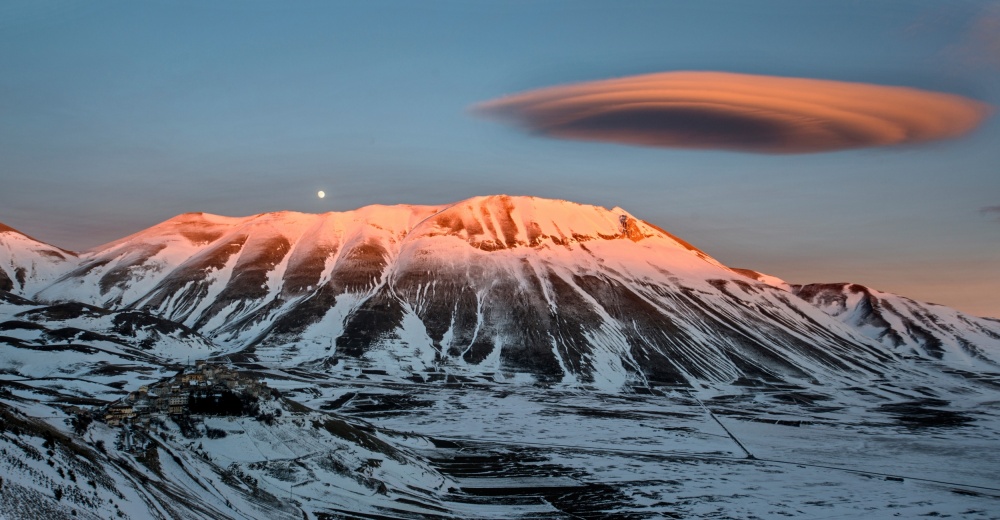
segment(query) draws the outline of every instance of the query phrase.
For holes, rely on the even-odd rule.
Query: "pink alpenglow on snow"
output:
[[[684,71],[643,75],[550,87],[507,96],[473,106],[474,112],[516,124],[533,132],[552,137],[671,148],[716,149],[763,153],[811,153],[928,142],[960,137],[974,130],[992,111],[990,105],[961,96],[902,87],[826,80],[712,72],[689,72]]]

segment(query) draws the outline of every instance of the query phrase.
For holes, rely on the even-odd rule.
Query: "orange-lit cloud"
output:
[[[529,130],[554,137],[662,147],[735,150],[764,153],[807,153],[924,142],[959,137],[976,128],[991,112],[989,105],[964,97],[909,88],[824,80],[710,72],[669,72],[543,88],[488,101],[472,107],[476,113],[512,122]]]

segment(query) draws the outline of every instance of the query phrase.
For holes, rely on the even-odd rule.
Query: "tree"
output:
[[[81,413],[82,414],[75,414],[71,419],[71,424],[75,433],[79,436],[83,435],[93,420],[90,415]]]

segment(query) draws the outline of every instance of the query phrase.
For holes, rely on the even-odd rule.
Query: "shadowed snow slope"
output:
[[[65,270],[65,266],[70,265],[75,261],[75,254],[38,241],[0,222],[0,291],[7,291],[21,296],[33,294],[49,283]]]
[[[744,376],[777,380],[878,377],[902,355],[914,354],[949,363],[988,362],[1000,349],[1000,325],[939,307],[918,306],[925,318],[905,317],[920,324],[939,314],[950,328],[944,332],[924,326],[930,336],[948,333],[948,341],[922,341],[899,320],[888,322],[911,335],[890,340],[868,323],[850,319],[806,291],[753,271],[728,268],[682,240],[617,208],[612,210],[564,201],[500,195],[474,198],[446,206],[369,206],[353,211],[318,215],[282,212],[237,218],[188,213],[71,259],[53,259],[45,268],[62,273],[55,281],[27,295],[43,301],[77,301],[118,310],[142,310],[193,329],[231,351],[240,348],[247,359],[283,365],[333,366],[343,357],[357,358],[402,376],[443,366],[474,373],[530,372],[542,380],[574,382],[612,388],[631,382],[729,381]],[[5,250],[21,250],[15,239],[3,234]],[[902,344],[922,347],[900,351]]]
[[[948,361],[954,365],[973,366],[984,363],[1000,368],[1000,329],[996,321],[969,316],[950,308],[935,304],[918,302],[898,295],[883,292],[855,284],[838,283],[799,285],[792,287],[795,294],[867,336],[900,352]]]

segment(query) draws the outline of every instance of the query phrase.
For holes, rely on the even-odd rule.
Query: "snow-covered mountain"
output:
[[[0,239],[0,517],[65,518],[646,518],[714,516],[953,516],[991,518],[1000,416],[1000,323],[852,284],[793,285],[756,271],[727,267],[686,242],[624,211],[529,197],[491,196],[440,206],[378,206],[318,215],[284,212],[237,218],[189,213],[85,253],[69,253],[3,228]],[[258,382],[257,405],[236,415],[190,406],[201,389],[190,365],[204,359]],[[170,397],[189,384],[188,412],[150,413],[148,398],[167,385]],[[111,402],[132,403],[139,418],[119,429],[105,419]]]
[[[902,296],[878,291],[858,284],[838,283],[799,285],[793,286],[793,292],[861,333],[897,351],[917,356],[945,360],[957,365],[970,366],[982,361],[996,368],[1000,366],[1000,329],[997,321],[970,316],[951,308],[935,304],[919,302]]]
[[[5,291],[18,295],[33,294],[51,282],[69,266],[74,264],[76,259],[74,253],[51,246],[26,235],[15,229],[0,223],[0,291]]]
[[[777,380],[878,377],[904,354],[962,364],[997,361],[1000,350],[1000,325],[948,309],[924,306],[884,325],[831,307],[836,299],[808,286],[793,288],[779,279],[748,270],[731,269],[678,238],[616,207],[612,210],[564,201],[500,195],[474,198],[444,206],[370,206],[353,211],[318,215],[283,212],[240,218],[188,213],[76,257],[53,258],[35,271],[62,275],[36,278],[52,282],[28,295],[47,302],[76,301],[117,310],[139,310],[188,326],[231,351],[242,350],[243,358],[286,366],[308,365],[332,368],[343,359],[358,359],[403,376],[444,367],[474,373],[529,372],[544,380],[575,382],[613,388],[629,382],[728,381],[743,377]],[[855,297],[842,305],[857,306]]]

